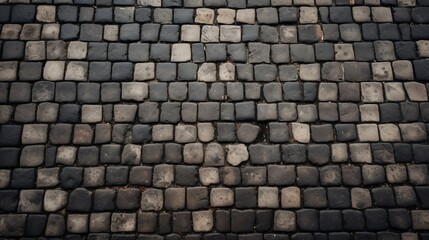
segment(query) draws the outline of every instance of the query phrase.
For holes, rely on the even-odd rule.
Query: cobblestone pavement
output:
[[[428,143],[429,113],[429,0],[79,0],[0,0],[0,237],[43,237],[103,239],[190,240],[323,240],[400,240],[429,240],[429,147]]]

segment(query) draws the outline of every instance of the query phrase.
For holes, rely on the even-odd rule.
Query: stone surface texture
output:
[[[429,0],[0,0],[0,239],[19,239],[265,240],[428,240],[429,234]]]

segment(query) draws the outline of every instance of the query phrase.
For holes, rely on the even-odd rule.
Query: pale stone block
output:
[[[310,141],[310,128],[308,124],[296,123],[292,123],[292,131],[293,137],[297,142],[304,143],[309,143]]]
[[[191,53],[191,48],[190,44],[182,43],[178,43],[180,44],[173,44],[172,48],[171,61],[174,62],[186,62],[190,61],[192,56]]]
[[[222,8],[224,9],[218,9],[217,11],[218,15],[217,18],[217,22],[220,24],[233,24],[235,20],[235,16],[236,14],[235,10],[231,9],[226,9]]]
[[[213,24],[214,20],[215,14],[214,10],[207,8],[199,8],[196,10],[195,23],[206,24]]]
[[[138,63],[135,65],[134,74],[134,80],[137,81],[144,81],[151,80],[155,79],[155,63],[149,62],[147,63]]]
[[[231,63],[221,63],[219,67],[219,77],[221,81],[234,81],[235,79],[235,66]]]
[[[254,9],[238,9],[236,15],[236,19],[237,23],[255,24],[255,21],[256,13]]]
[[[200,32],[200,26],[198,25],[183,25],[181,28],[181,38],[182,42],[199,42],[201,33]]]
[[[43,73],[43,77],[45,80],[54,81],[59,81],[64,79],[64,75],[65,63],[64,61],[47,61],[45,65]]]

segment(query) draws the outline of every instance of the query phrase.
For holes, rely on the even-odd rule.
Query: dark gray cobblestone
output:
[[[427,0],[78,0],[0,0],[0,238],[14,238],[191,240],[360,239],[429,240],[429,98],[429,4]]]

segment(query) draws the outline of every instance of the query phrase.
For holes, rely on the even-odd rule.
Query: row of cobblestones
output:
[[[1,62],[0,66],[4,74],[0,78],[3,83],[17,80],[28,81],[33,81],[43,76],[44,80],[53,81],[70,81],[111,82],[146,81],[159,80],[160,82],[185,81],[215,82],[248,81],[264,82],[285,81],[295,81],[300,80],[308,82],[329,81],[337,82],[343,80],[350,82],[381,81],[395,81],[414,80],[412,65],[410,61],[402,60],[393,62],[376,62],[371,64],[364,62],[327,62],[323,64],[318,63],[294,65],[282,65],[278,66],[269,64],[249,64],[241,63],[235,64],[228,62],[218,64],[210,63],[197,64],[188,62],[176,64],[168,62],[155,63],[151,62],[144,63],[118,62],[97,61],[93,62],[69,61],[66,66],[66,61],[47,61],[44,66],[37,62],[25,62],[7,61]],[[415,80],[421,80],[426,78],[428,60],[416,60],[412,63],[416,66],[414,71],[423,70],[415,74]],[[23,83],[13,83],[17,85],[26,85]],[[416,83],[409,83],[408,85],[416,85]]]
[[[410,163],[406,167],[400,164],[389,164],[386,159],[380,159],[381,154],[389,155],[389,151],[378,146],[376,164],[370,164],[366,162],[368,157],[365,152],[361,155],[355,154],[355,163],[361,163],[363,167],[348,165],[339,161],[318,168],[324,161],[313,154],[315,150],[324,146],[312,146],[308,157],[316,167],[303,165],[296,166],[291,164],[302,164],[302,158],[288,156],[287,165],[247,166],[241,169],[235,166],[247,161],[246,158],[229,155],[227,160],[232,166],[217,168],[223,161],[214,162],[213,157],[208,154],[204,159],[207,164],[199,168],[195,165],[203,161],[198,159],[187,159],[187,165],[181,165],[169,159],[169,163],[174,163],[178,165],[161,163],[155,159],[145,159],[146,166],[139,166],[135,159],[128,158],[119,166],[97,167],[91,159],[79,159],[77,165],[82,167],[70,167],[70,149],[62,148],[58,160],[67,166],[61,168],[57,167],[35,169],[29,164],[25,165],[12,171],[8,170],[1,170],[1,188],[9,187],[15,191],[4,190],[6,200],[9,192],[18,193],[18,189],[30,189],[26,192],[31,192],[34,187],[40,188],[37,192],[43,193],[43,189],[48,190],[59,186],[67,190],[71,190],[82,187],[91,189],[106,186],[113,187],[126,185],[165,188],[177,186],[187,187],[208,186],[214,186],[221,184],[239,189],[242,187],[257,186],[264,189],[264,185],[269,185],[271,189],[276,189],[280,186],[289,186],[298,192],[296,196],[300,203],[300,186],[305,193],[310,188],[318,187],[366,187],[370,186],[374,189],[381,188],[391,192],[386,196],[387,202],[375,201],[373,206],[384,207],[414,207],[428,205],[423,200],[427,198],[426,186],[429,180],[427,176],[427,165],[420,161],[415,164]],[[318,204],[317,201],[313,204],[305,207],[327,208],[327,202]],[[7,203],[2,211],[9,212],[15,211],[16,204],[9,208]],[[302,151],[302,146],[288,146],[297,152]],[[237,152],[242,149],[236,146],[227,146]],[[330,208],[348,208],[336,206],[335,203],[329,203]],[[91,156],[87,148],[85,153],[79,152],[79,158],[85,154]],[[104,159],[104,163],[117,163],[112,159]],[[352,146],[356,149],[360,148],[366,151],[365,146]],[[409,182],[410,186],[401,186],[404,182]],[[232,202],[222,207],[228,207],[233,206]],[[391,195],[393,189],[396,193],[395,198]],[[283,204],[283,208],[290,208],[288,204]],[[366,204],[364,208],[369,208],[373,204]],[[416,145],[415,150],[419,150],[422,146]],[[295,208],[299,208],[301,204],[294,204]],[[416,198],[415,189],[418,193],[419,199]],[[393,187],[386,187],[385,184],[391,184]],[[287,190],[283,197],[288,198]],[[150,164],[158,164],[152,168]],[[268,207],[261,204],[260,208]],[[407,194],[401,196],[404,190]],[[288,177],[280,178],[284,174]],[[255,158],[250,160],[255,163]],[[311,173],[311,177],[305,176]],[[414,196],[412,201],[408,199]],[[247,207],[257,207],[252,205]],[[270,208],[275,208],[272,204]]]
[[[33,83],[16,82],[9,84],[0,82],[1,93],[0,98],[1,103],[21,104],[30,111],[35,112],[36,104],[48,103],[54,101],[60,104],[69,103],[94,104],[98,103],[106,105],[118,103],[138,104],[142,107],[149,105],[166,105],[171,104],[176,105],[185,104],[213,105],[214,108],[219,108],[219,104],[229,105],[255,105],[276,103],[280,105],[289,105],[304,104],[309,104],[319,100],[319,106],[329,102],[338,101],[338,105],[350,104],[361,105],[374,103],[385,104],[380,106],[381,115],[383,115],[383,106],[392,105],[412,105],[421,109],[421,115],[426,117],[428,94],[429,85],[415,82],[368,82],[354,83],[348,82],[334,83],[324,82],[320,83],[312,82],[257,83],[249,82],[229,82],[225,83],[219,82],[158,82],[142,83],[138,82],[108,83],[79,83],[68,81],[55,82],[47,81],[40,81]],[[9,118],[6,113],[2,121],[7,122]],[[139,104],[144,99],[147,103]],[[109,117],[105,117],[107,122]]]

